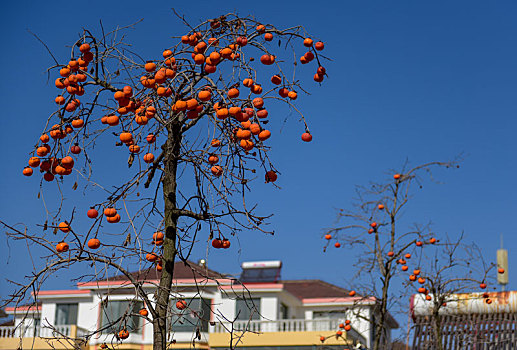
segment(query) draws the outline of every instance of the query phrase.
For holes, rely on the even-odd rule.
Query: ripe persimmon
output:
[[[70,230],[70,225],[66,222],[60,222],[58,225],[58,229],[65,233],[69,232]]]
[[[155,262],[158,258],[158,256],[154,253],[149,253],[147,254],[146,255],[146,260],[148,260],[150,262]]]
[[[140,146],[132,144],[132,145],[129,146],[129,149],[130,153],[137,154],[140,152]]]
[[[40,159],[37,157],[32,157],[30,158],[28,163],[30,167],[38,167],[40,163]]]
[[[87,211],[87,216],[92,219],[97,218],[98,214],[98,211],[96,209],[92,208]]]
[[[85,53],[90,51],[90,49],[91,49],[89,44],[88,43],[84,43],[80,45],[79,49],[81,53]]]
[[[266,183],[273,182],[275,182],[276,181],[278,177],[276,173],[276,172],[273,171],[271,170],[267,172],[266,171],[265,178]]]
[[[261,56],[260,61],[265,65],[270,65],[274,63],[275,61],[275,56],[267,54],[265,54]]]
[[[140,315],[145,317],[148,316],[148,312],[147,309],[143,308],[139,310],[139,313]]]
[[[145,70],[148,72],[153,72],[156,68],[156,64],[154,62],[148,61],[144,66]]]
[[[59,252],[65,252],[69,250],[69,245],[65,242],[61,242],[56,245],[56,251]]]
[[[185,310],[183,309],[187,308],[187,304],[185,300],[178,300],[176,303],[176,308],[179,310]]]
[[[209,101],[211,98],[211,92],[208,90],[203,90],[198,93],[198,97],[200,101]]]
[[[213,175],[218,177],[222,175],[223,172],[223,168],[220,166],[213,166],[211,169],[211,171]]]
[[[262,98],[258,97],[256,98],[254,98],[252,102],[253,106],[258,109],[262,108],[264,104],[264,100]]]
[[[211,244],[212,244],[213,247],[217,249],[222,248],[222,240],[221,240],[217,238],[213,239]]]
[[[268,130],[262,130],[258,135],[259,140],[264,141],[268,139],[271,135],[271,132]]]
[[[163,241],[164,240],[164,236],[163,232],[159,231],[157,232],[155,232],[152,237],[154,241],[161,241],[159,240]]]
[[[118,332],[118,337],[121,339],[127,339],[129,336],[130,335],[128,330],[124,329]]]
[[[109,223],[117,223],[121,220],[121,216],[119,214],[115,214],[117,215],[110,217],[106,217],[106,221]]]
[[[89,240],[87,246],[91,249],[97,249],[99,248],[101,244],[99,239],[95,238],[93,238]]]
[[[310,133],[306,132],[301,135],[301,139],[305,142],[311,142],[312,140],[312,135]]]
[[[240,92],[239,91],[237,88],[232,88],[230,89],[229,89],[227,94],[229,98],[235,98],[239,97]]]
[[[294,91],[289,91],[287,96],[292,100],[296,100],[297,98],[297,93]]]
[[[208,158],[208,163],[211,164],[215,164],[219,161],[219,157],[215,155],[210,155]]]
[[[148,153],[144,155],[143,159],[145,163],[150,163],[154,162],[155,157],[154,156],[152,153]]]

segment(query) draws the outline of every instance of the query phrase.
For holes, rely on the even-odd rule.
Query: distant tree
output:
[[[485,263],[481,250],[473,243],[466,243],[463,233],[456,240],[452,240],[447,237],[442,241],[438,240],[433,246],[421,251],[418,257],[420,268],[414,270],[407,283],[408,290],[413,290],[419,293],[415,297],[426,301],[419,304],[423,316],[413,315],[418,318],[415,327],[421,327],[415,330],[415,342],[419,342],[419,338],[423,327],[421,320],[429,325],[432,333],[426,345],[438,350],[447,349],[446,329],[448,320],[458,317],[456,321],[460,321],[461,315],[456,315],[459,305],[470,300],[479,299],[488,304],[492,303],[488,293],[486,293],[494,279],[489,277],[489,273],[496,265]],[[464,335],[466,339],[471,328],[466,328]],[[476,291],[482,291],[479,296],[471,292]]]
[[[389,311],[399,307],[407,312],[409,293],[415,290],[407,285],[415,281],[425,284],[428,288],[421,286],[417,291],[424,294],[437,293],[436,302],[459,290],[465,290],[486,277],[486,270],[482,269],[476,280],[474,276],[456,275],[448,272],[455,271],[459,273],[460,258],[455,255],[456,249],[464,243],[460,240],[454,245],[440,245],[436,235],[431,229],[431,225],[408,225],[407,219],[403,220],[402,215],[416,193],[415,188],[421,189],[426,178],[433,180],[432,172],[434,168],[454,168],[459,167],[456,161],[451,162],[433,162],[420,165],[409,169],[405,166],[401,172],[392,172],[392,180],[357,188],[357,199],[352,210],[341,209],[338,214],[339,223],[333,228],[326,230],[325,235],[327,242],[325,249],[333,243],[338,249],[342,246],[353,249],[357,256],[355,260],[350,259],[350,263],[355,269],[353,280],[358,282],[348,288],[352,289],[351,296],[357,295],[359,304],[363,298],[374,298],[375,306],[372,318],[361,314],[354,315],[359,318],[366,318],[373,328],[372,349],[377,350],[388,347],[387,326],[389,319]],[[424,256],[421,249],[437,245],[437,255],[442,253],[452,259],[450,264],[444,264],[445,268],[441,270],[435,262]],[[435,278],[423,278],[433,276],[431,272],[436,272]]]
[[[71,268],[78,263],[94,263],[99,265],[90,279],[102,278],[108,266],[117,270],[134,283],[137,295],[147,306],[154,329],[154,349],[166,349],[170,319],[169,300],[173,291],[174,263],[177,258],[186,262],[195,243],[202,240],[217,249],[229,248],[232,236],[241,230],[250,229],[271,233],[262,227],[268,216],[257,214],[255,205],[247,201],[253,179],[262,178],[267,183],[275,183],[279,174],[269,158],[268,138],[276,136],[271,124],[280,125],[284,118],[270,117],[271,107],[277,101],[299,115],[301,140],[310,142],[312,137],[304,117],[294,103],[307,92],[302,88],[302,81],[322,82],[326,75],[322,62],[323,42],[311,39],[303,27],[297,26],[283,29],[231,13],[193,25],[179,17],[187,29],[184,35],[163,43],[165,50],[159,54],[146,52],[140,54],[126,40],[124,27],[97,35],[86,29],[71,47],[70,58],[63,63],[56,60],[48,72],[55,78],[57,110],[48,117],[42,134],[31,153],[24,175],[42,175],[40,196],[52,186],[49,197],[60,196],[55,206],[46,202],[47,217],[40,233],[4,223],[11,239],[23,239],[46,249],[46,267],[32,275],[7,302],[21,302],[30,291],[38,290],[45,278],[63,268]],[[126,267],[146,269],[152,265],[162,273],[152,302]],[[129,171],[111,168],[112,178],[96,179],[95,173],[99,158],[114,159],[122,154],[128,157]],[[71,206],[63,201],[65,197],[83,197],[91,201],[91,209]],[[73,191],[82,186],[89,191],[81,193],[66,191],[73,183]],[[296,69],[298,62],[312,67],[307,80],[307,68]],[[121,327],[116,339],[127,337],[127,330]],[[126,320],[118,320],[118,325],[124,325]],[[86,220],[90,229],[83,230]],[[75,180],[69,180],[72,174],[77,175]],[[301,58],[294,54],[303,51]]]

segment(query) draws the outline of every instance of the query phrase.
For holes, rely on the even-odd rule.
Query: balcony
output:
[[[87,330],[75,325],[61,325],[54,328],[27,326],[18,326],[0,327],[0,350],[9,349],[30,348],[36,350],[42,350],[51,349],[62,350],[83,348],[85,349],[87,345],[83,337],[87,334]]]
[[[268,321],[269,320],[236,321],[232,323],[217,323],[210,335],[210,347],[223,347],[228,345],[230,341],[239,346],[296,346],[322,344],[319,340],[320,336],[329,337],[324,343],[328,345],[340,345],[351,344],[355,341],[364,342],[364,338],[359,333],[353,329],[347,332],[343,331],[342,337],[335,337],[336,331],[339,330],[339,324],[344,321],[341,319],[315,319],[311,320],[301,319],[286,319],[282,320]]]
[[[277,320],[273,321],[263,320],[254,320],[250,321],[246,320],[236,321],[233,324],[233,330],[236,331],[263,332],[296,332],[319,331],[326,331],[337,330],[343,321],[339,319],[316,319],[312,320],[300,319],[285,319],[283,320]],[[214,333],[224,333],[231,329],[231,323],[219,323],[214,326]]]

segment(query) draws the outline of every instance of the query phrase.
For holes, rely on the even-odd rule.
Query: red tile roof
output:
[[[174,264],[174,279],[190,279],[203,280],[209,278],[211,279],[216,278],[224,278],[224,276],[214,271],[190,261],[185,262],[179,261]],[[131,273],[131,276],[138,281],[142,281],[159,280],[161,276],[161,272],[159,272],[154,268],[149,268],[149,269]],[[128,280],[128,278],[124,275],[118,275],[108,279],[111,281],[119,281]]]
[[[342,288],[320,280],[291,280],[289,281],[279,281],[284,285],[284,289],[295,296],[300,300],[310,298],[322,298],[343,297],[348,296],[349,290]]]

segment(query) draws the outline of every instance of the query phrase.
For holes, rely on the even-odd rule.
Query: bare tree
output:
[[[410,273],[409,265],[417,260],[413,273],[419,274],[420,270],[431,273],[435,271],[439,277],[428,280],[432,292],[438,293],[440,300],[455,291],[465,289],[475,281],[474,277],[459,279],[448,274],[448,269],[438,269],[437,265],[428,265],[432,260],[426,259],[421,253],[422,248],[435,245],[438,241],[429,224],[423,225],[416,224],[410,225],[402,217],[417,189],[421,189],[426,181],[434,181],[432,170],[438,168],[454,168],[459,167],[456,160],[451,162],[432,162],[409,168],[406,163],[401,172],[392,171],[393,180],[382,183],[373,183],[365,187],[357,187],[357,199],[352,210],[340,210],[338,216],[339,224],[325,231],[327,242],[325,249],[334,242],[335,247],[347,246],[353,249],[357,256],[353,263],[355,270],[351,295],[359,295],[358,303],[373,297],[376,303],[371,318],[360,314],[356,316],[370,322],[373,331],[372,348],[376,350],[386,348],[389,342],[387,332],[390,316],[389,311],[398,308],[407,311],[407,299],[412,288],[401,288],[407,281],[405,274]],[[455,249],[460,246],[461,240],[455,245],[442,245],[443,250],[438,250],[451,258],[455,257]],[[450,267],[455,267],[461,263],[455,259]],[[478,281],[486,276],[484,272],[478,277]],[[444,289],[436,289],[440,284]],[[428,289],[420,291],[429,293]]]
[[[167,310],[173,286],[174,264],[178,257],[186,263],[194,244],[204,241],[218,249],[229,248],[231,237],[244,229],[273,234],[263,226],[269,216],[257,214],[256,205],[247,201],[252,182],[258,178],[273,184],[279,175],[269,157],[268,139],[275,136],[265,127],[275,123],[265,106],[278,102],[299,118],[301,139],[308,143],[312,138],[304,117],[294,103],[298,96],[308,94],[301,85],[304,80],[322,82],[327,74],[322,66],[324,43],[313,41],[302,26],[281,29],[269,24],[263,24],[252,17],[242,17],[231,13],[193,25],[177,14],[187,31],[182,36],[172,37],[168,49],[144,59],[126,40],[125,31],[134,25],[96,34],[86,29],[71,47],[70,58],[49,68],[49,76],[58,76],[55,83],[59,93],[55,100],[58,108],[48,119],[43,132],[32,152],[23,174],[30,177],[38,167],[42,176],[40,198],[44,200],[47,214],[40,233],[33,233],[25,227],[3,223],[12,239],[23,239],[46,250],[46,267],[34,272],[27,283],[23,283],[7,302],[22,302],[29,291],[37,291],[48,276],[79,263],[93,263],[97,267],[89,279],[99,279],[106,275],[109,267],[123,274],[135,285],[135,298],[142,299],[149,311],[154,329],[154,349],[166,349],[169,319]],[[95,177],[98,160],[110,145],[125,150],[129,169],[127,174],[115,175],[109,187]],[[161,272],[153,303],[126,266],[140,270],[147,270],[150,263]],[[92,194],[91,207],[87,214],[81,209],[65,205],[64,198]],[[306,80],[307,68],[297,68],[298,61],[313,67]],[[87,230],[82,229],[85,220],[93,222]],[[50,196],[47,204],[46,192],[51,185]],[[76,177],[73,187],[68,177]],[[80,187],[85,188],[82,194],[75,192]],[[50,204],[57,195],[57,206]],[[299,59],[295,52],[304,52]],[[129,309],[124,318],[132,316]]]

